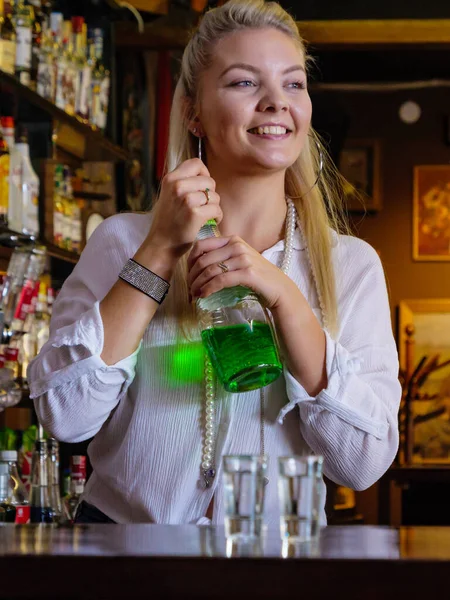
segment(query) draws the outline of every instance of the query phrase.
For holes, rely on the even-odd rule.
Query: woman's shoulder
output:
[[[347,271],[352,270],[352,266],[355,270],[371,268],[375,266],[381,266],[381,262],[380,257],[376,249],[367,242],[355,236],[333,233],[333,253],[336,263]]]

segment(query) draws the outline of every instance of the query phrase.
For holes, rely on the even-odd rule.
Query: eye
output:
[[[289,87],[293,87],[295,89],[306,89],[306,82],[302,81],[297,81],[289,84],[288,83]]]
[[[249,80],[244,80],[236,82],[230,85],[233,87],[249,87],[253,85],[255,85],[253,81]]]

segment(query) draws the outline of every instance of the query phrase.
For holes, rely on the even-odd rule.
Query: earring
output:
[[[198,157],[201,161],[202,159],[202,140],[200,136],[199,135],[198,142]]]
[[[194,128],[192,132],[195,134],[197,132],[197,128]]]
[[[322,145],[320,143],[315,137],[310,134],[307,135],[312,138],[315,143],[318,150],[319,156],[319,168],[317,176],[315,181],[311,189],[317,184],[322,173],[324,166],[324,157],[322,149]]]

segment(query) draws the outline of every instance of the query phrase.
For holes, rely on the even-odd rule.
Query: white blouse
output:
[[[136,253],[149,231],[150,217],[144,214],[118,214],[104,221],[93,234],[71,276],[67,279],[54,306],[49,341],[29,367],[28,379],[37,414],[45,430],[61,441],[78,442],[95,436],[88,449],[94,471],[87,484],[84,499],[118,522],[201,523],[214,494],[213,524],[223,522],[224,513],[221,463],[217,459],[217,474],[211,488],[205,490],[200,484],[202,452],[203,353],[199,334],[197,341],[186,343],[172,318],[159,309],[146,330],[138,350],[110,367],[101,358],[104,334],[99,304],[114,284],[125,262]],[[392,332],[385,278],[379,257],[371,246],[357,238],[336,235],[332,253],[336,274],[340,329],[335,341],[326,333],[326,364],[329,386],[312,398],[288,370],[266,389],[265,446],[269,461],[269,483],[266,489],[265,517],[268,525],[278,523],[277,456],[314,453],[324,455],[324,473],[335,482],[361,491],[379,479],[394,459],[398,445],[397,414],[401,392],[398,376],[398,357]],[[226,454],[258,454],[260,438],[259,390],[231,395],[218,386],[216,458]],[[296,229],[290,275],[308,301],[319,321],[321,316],[304,246]],[[281,241],[261,254],[273,264],[281,265],[285,242]]]

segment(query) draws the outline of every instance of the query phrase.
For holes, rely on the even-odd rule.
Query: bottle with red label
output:
[[[30,522],[30,506],[27,492],[19,477],[17,467],[17,451],[0,451],[0,521],[19,524],[25,524]]]
[[[65,518],[71,523],[73,523],[76,515],[77,509],[83,493],[86,480],[86,456],[78,455],[71,457],[71,462],[70,485],[69,492],[63,499]]]

